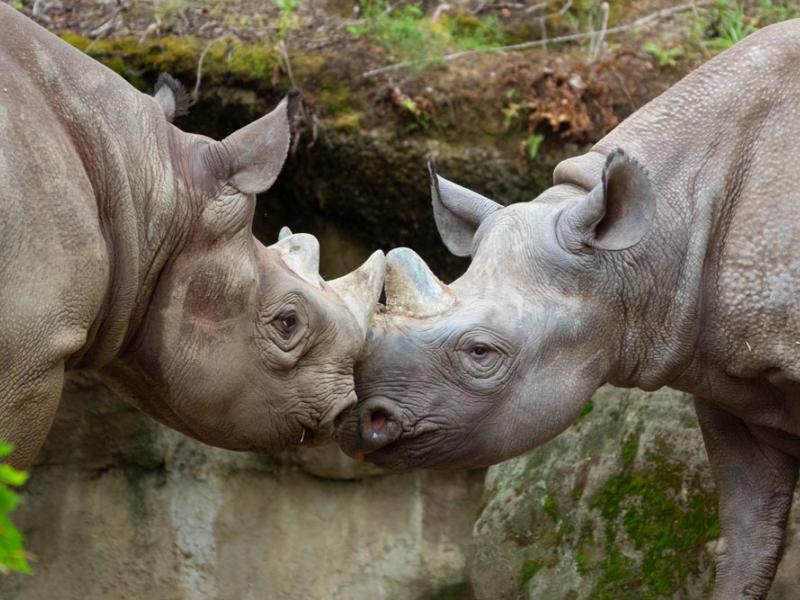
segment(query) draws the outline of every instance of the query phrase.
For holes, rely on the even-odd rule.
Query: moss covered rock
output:
[[[477,598],[527,598],[539,600],[702,598],[713,583],[713,547],[719,532],[717,497],[689,396],[665,389],[653,394],[607,387],[598,391],[578,423],[543,447],[490,469],[486,482],[485,507],[474,529],[470,571]],[[791,598],[786,594],[797,577],[794,537],[799,533],[795,523],[788,552],[771,598]]]

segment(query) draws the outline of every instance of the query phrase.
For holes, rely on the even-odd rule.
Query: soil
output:
[[[306,102],[306,119],[290,160],[274,188],[261,199],[255,232],[271,242],[282,224],[317,234],[334,229],[331,238],[349,238],[356,246],[353,261],[376,247],[412,246],[446,278],[455,276],[466,264],[444,253],[431,219],[425,160],[436,156],[441,174],[504,203],[529,200],[550,184],[552,169],[560,160],[586,150],[614,126],[705,58],[702,54],[686,54],[673,66],[663,66],[642,47],[646,39],[661,39],[684,26],[675,22],[687,12],[670,14],[672,3],[656,0],[623,0],[611,3],[608,27],[630,24],[663,8],[669,13],[640,28],[608,35],[604,46],[590,56],[585,39],[517,52],[476,53],[427,69],[396,69],[370,78],[363,75],[370,70],[399,62],[373,35],[354,35],[351,27],[364,23],[354,0],[302,0],[290,11],[281,11],[273,0],[5,0],[148,92],[160,71],[169,71],[195,93],[196,103],[189,115],[175,122],[179,127],[220,138],[267,111],[291,88],[301,88]],[[490,15],[502,24],[508,43],[576,33],[599,27],[598,10],[585,1],[516,2],[465,0],[450,4],[421,3],[429,16],[442,11],[468,25]],[[354,265],[340,264],[332,270],[346,269]],[[401,3],[389,7],[401,11]]]

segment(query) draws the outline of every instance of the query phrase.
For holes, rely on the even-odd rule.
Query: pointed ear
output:
[[[640,164],[621,149],[617,149],[608,155],[602,176],[602,181],[582,199],[562,213],[557,223],[557,233],[560,244],[567,250],[573,252],[584,250],[588,247],[606,250],[623,250],[636,244],[644,237],[651,225],[655,214],[656,200],[648,174]]]
[[[289,149],[291,134],[291,121],[300,103],[300,96],[298,92],[291,93],[270,113],[237,131],[218,143],[223,150],[219,153],[225,163],[223,172],[227,173],[227,180],[242,193],[252,194],[264,192],[273,184],[282,168]]]
[[[177,80],[167,73],[161,73],[157,81],[154,90],[153,97],[161,108],[168,122],[172,122],[177,117],[188,114],[191,103],[191,98],[181,83]]]
[[[489,215],[502,208],[502,205],[482,196],[475,192],[451,182],[437,175],[434,162],[430,160],[428,166],[431,182],[431,188],[434,218],[441,237],[445,245],[452,254],[463,257],[471,255],[473,237],[481,222]]]

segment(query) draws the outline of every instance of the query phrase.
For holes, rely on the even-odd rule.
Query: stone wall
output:
[[[718,533],[717,500],[691,398],[667,389],[652,394],[608,387],[599,390],[579,422],[549,443],[528,454],[491,468],[487,474],[485,507],[474,529],[470,575],[478,599],[522,598],[540,600],[703,598],[713,583],[712,551]],[[769,599],[786,600],[797,598],[800,590],[800,493],[796,493],[787,549]]]
[[[105,388],[73,383],[65,393],[56,422],[14,518],[26,536],[27,549],[34,554],[34,576],[13,575],[0,580],[1,600],[157,598],[161,600],[176,599],[391,599],[454,598],[466,596],[465,553],[482,490],[483,472],[441,474],[418,472],[390,476],[354,462],[330,447],[271,458],[210,448],[160,426],[114,398]]]
[[[542,448],[490,469],[484,483],[484,472],[386,474],[374,467],[354,462],[330,446],[270,457],[212,449],[162,427],[119,401],[101,386],[73,380],[66,391],[56,423],[25,492],[24,504],[13,514],[34,556],[34,576],[10,576],[0,580],[0,600],[157,598],[162,599],[421,599],[584,599],[703,598],[713,581],[712,550],[718,531],[716,499],[690,398],[667,389],[652,394],[602,387],[577,424]],[[796,497],[786,553],[769,600],[796,599],[800,576],[800,499]]]

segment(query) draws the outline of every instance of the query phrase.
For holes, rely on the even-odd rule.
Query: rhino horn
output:
[[[348,274],[337,279],[329,281],[328,284],[342,300],[347,308],[355,318],[364,335],[366,335],[370,320],[378,303],[384,282],[385,259],[383,252],[379,250],[372,254],[359,268]]]
[[[278,240],[280,241],[292,235],[293,235],[291,230],[288,226],[283,226],[280,230],[278,236]]]
[[[407,248],[395,248],[388,253],[386,261],[386,274],[385,279],[386,301],[389,309],[401,310],[419,316],[429,316],[443,312],[453,304],[454,298],[449,290],[431,271],[423,259],[412,250]]]
[[[320,287],[321,279],[319,275],[320,247],[317,239],[312,235],[304,233],[293,234],[289,231],[288,235],[283,235],[278,242],[269,247],[278,250],[284,263],[296,274],[301,278],[311,284]]]

